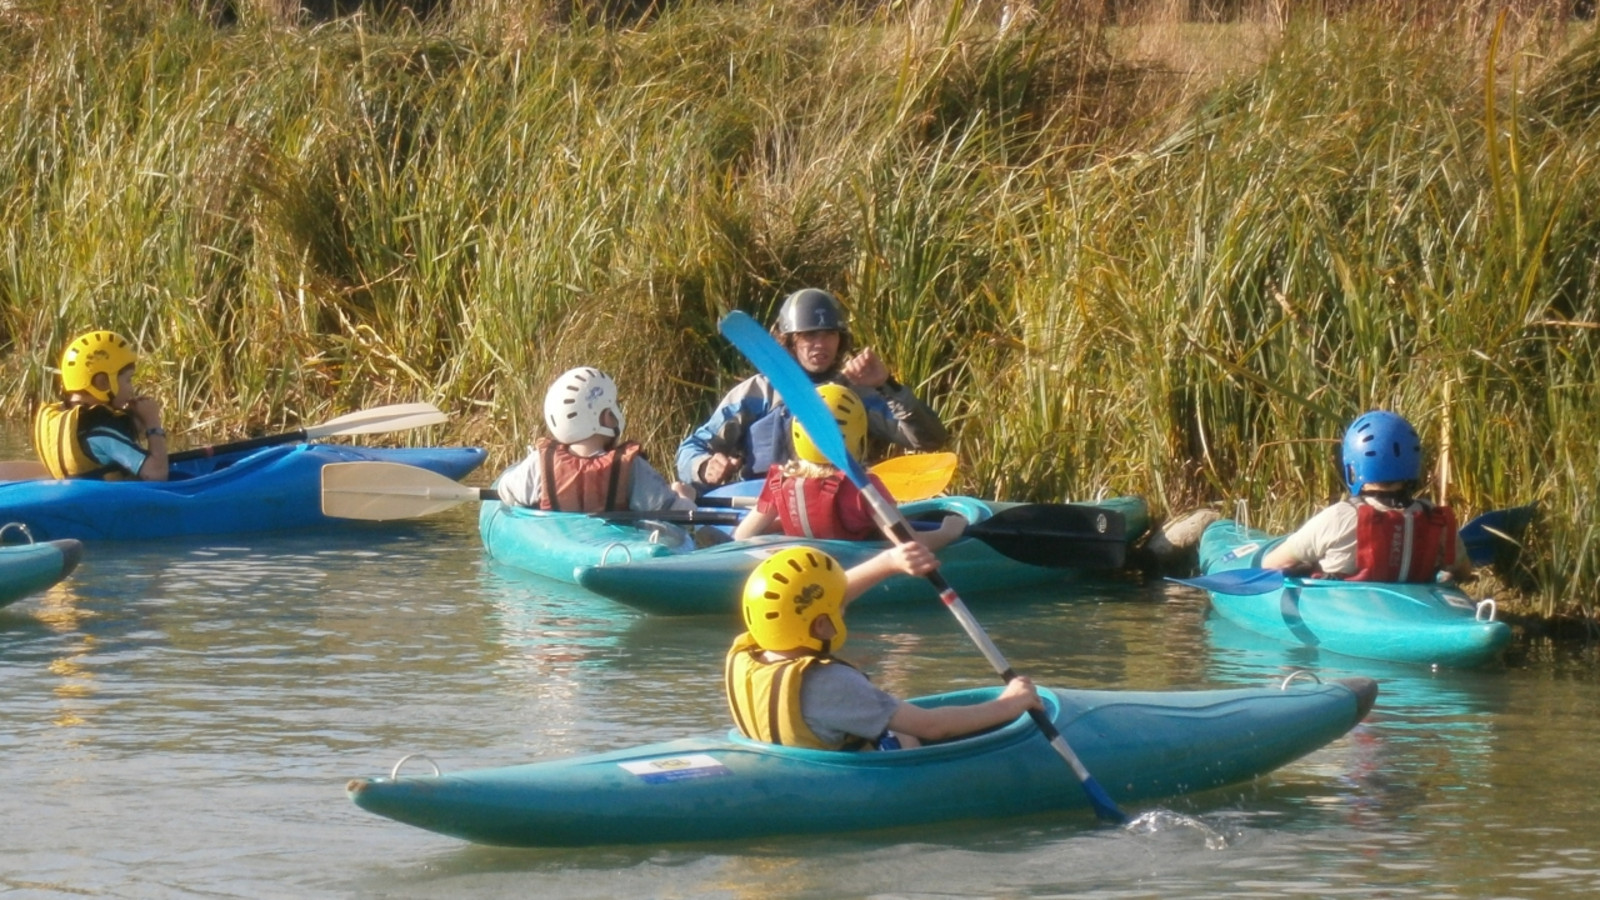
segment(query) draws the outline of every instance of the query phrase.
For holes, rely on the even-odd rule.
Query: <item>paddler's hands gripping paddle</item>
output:
[[[742,312],[732,312],[719,323],[719,329],[770,381],[818,449],[860,489],[870,504],[881,529],[894,541],[903,543],[915,540],[909,526],[900,511],[882,497],[859,462],[851,456],[834,419],[799,364],[759,324]],[[1072,769],[1098,817],[1121,824],[1128,819],[1093,778],[1042,709],[1031,708],[1028,713],[1055,750]],[[954,590],[936,569],[926,575],[961,625],[1004,681],[1010,682],[1017,675]]]

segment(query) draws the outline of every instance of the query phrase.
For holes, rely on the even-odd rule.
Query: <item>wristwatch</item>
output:
[[[147,438],[159,436],[162,437],[166,437],[167,433],[163,427],[158,426],[147,429],[146,434]]]
[[[892,375],[889,375],[883,384],[884,388],[890,391],[899,391],[903,385]]]

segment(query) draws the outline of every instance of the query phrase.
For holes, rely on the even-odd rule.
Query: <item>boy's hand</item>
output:
[[[1031,679],[1026,676],[1018,675],[1006,683],[999,700],[1022,702],[1021,709],[1042,708],[1042,704],[1038,696],[1037,689]]]
[[[141,395],[135,397],[127,403],[126,410],[135,421],[141,431],[161,427],[162,419],[162,411],[160,401],[152,396]]]
[[[920,542],[913,541],[899,544],[884,552],[895,569],[905,574],[917,576],[925,575],[940,566],[938,558]]]

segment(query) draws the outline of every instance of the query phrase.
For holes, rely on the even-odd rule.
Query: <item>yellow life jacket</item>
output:
[[[102,464],[89,454],[87,447],[81,437],[80,422],[83,406],[63,403],[50,403],[40,406],[34,425],[34,444],[41,460],[55,479],[70,478],[101,468]]]
[[[787,746],[834,750],[858,749],[867,743],[855,737],[838,743],[825,743],[805,723],[801,710],[801,688],[805,672],[814,665],[848,664],[830,657],[811,655],[771,662],[761,659],[762,650],[747,631],[737,638],[728,653],[725,665],[725,688],[730,709],[740,732],[751,739]]]
[[[84,435],[93,430],[109,428],[123,434],[133,445],[138,446],[137,429],[130,414],[101,405],[84,406],[64,403],[46,403],[39,410],[34,423],[34,443],[40,458],[55,479],[90,476],[111,480],[123,480],[131,475],[120,467],[100,462],[89,451]]]

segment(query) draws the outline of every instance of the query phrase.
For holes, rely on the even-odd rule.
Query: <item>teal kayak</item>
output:
[[[819,547],[850,568],[889,546],[883,541],[820,540],[770,535],[685,552],[639,555],[630,560],[619,555],[577,568],[576,583],[598,594],[655,615],[729,614],[736,610],[747,577],[761,561],[780,550],[800,544]],[[981,539],[964,536],[939,552],[941,574],[966,597],[989,595],[1058,581],[1070,576],[1076,569],[1027,564],[1005,555]],[[958,513],[975,525],[1023,505],[950,495],[902,504],[901,509],[909,520],[920,520]],[[926,579],[897,575],[881,582],[853,602],[857,605],[928,602],[937,598],[937,592]],[[1114,538],[1123,550],[1145,532],[1149,516],[1142,497],[1121,497],[1075,506],[1096,508],[1119,515],[1124,527]]]
[[[82,540],[141,540],[282,530],[328,525],[350,526],[346,520],[325,517],[321,511],[321,469],[329,463],[372,461],[405,463],[459,480],[482,463],[486,452],[478,447],[382,448],[310,443],[298,443],[186,459],[172,464],[171,480],[165,482],[37,479],[0,484],[0,516],[25,525],[40,540],[68,538]]]
[[[32,543],[0,546],[0,608],[59,582],[75,569],[82,557],[82,543],[73,539],[61,539]]]
[[[1493,660],[1511,640],[1511,629],[1495,618],[1492,602],[1476,602],[1451,583],[1411,584],[1345,581],[1295,577],[1257,568],[1264,554],[1281,539],[1225,519],[1212,523],[1203,534],[1199,548],[1200,578],[1178,580],[1208,589],[1215,613],[1250,631],[1293,644],[1301,644],[1348,656],[1455,667],[1471,667]]]
[[[910,750],[851,752],[790,748],[751,741],[735,733],[685,739],[598,754],[447,774],[402,774],[404,758],[388,776],[351,780],[346,793],[358,807],[403,823],[480,844],[525,847],[720,841],[781,835],[842,833],[868,829],[1088,810],[1088,800],[1076,777],[1026,716],[986,733]],[[1342,736],[1365,716],[1377,696],[1376,681],[1354,678],[1321,684],[1293,678],[1276,687],[1162,692],[1039,689],[1048,714],[1097,781],[1120,803],[1191,793],[1248,781],[1316,750]],[[999,688],[983,688],[917,699],[922,706],[969,703],[994,697]]]
[[[479,525],[480,539],[489,557],[512,567],[566,583],[576,583],[575,568],[608,563],[623,563],[694,549],[691,534],[676,524],[646,520],[617,522],[582,513],[556,512],[504,504],[494,500],[486,500],[480,506]]]

